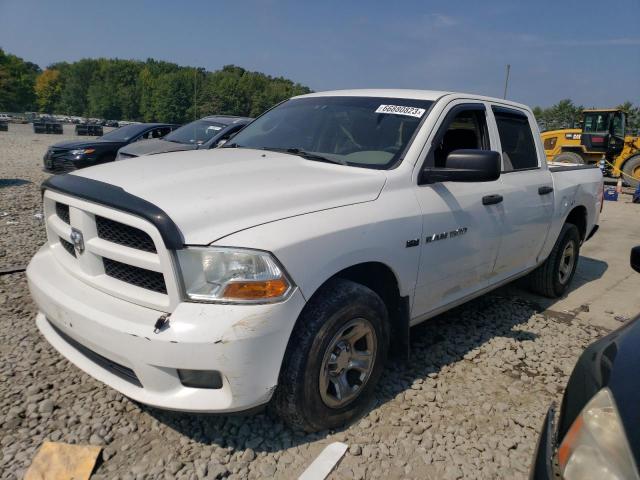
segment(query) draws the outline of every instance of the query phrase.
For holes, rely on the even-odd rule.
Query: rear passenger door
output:
[[[551,174],[542,160],[544,154],[540,138],[534,138],[532,128],[535,121],[532,115],[523,110],[493,105],[491,109],[498,135],[503,163],[503,170],[501,176],[503,201],[499,211],[501,218],[501,236],[500,247],[493,274],[494,282],[508,278],[538,263],[538,257],[544,244],[552,218],[554,201],[553,184]]]

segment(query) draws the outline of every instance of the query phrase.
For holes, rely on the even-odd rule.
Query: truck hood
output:
[[[155,204],[167,213],[181,230],[186,244],[205,245],[238,231],[285,218],[338,207],[375,200],[384,186],[387,174],[383,171],[325,163],[303,159],[298,156],[259,150],[226,148],[222,149],[189,151],[140,157],[137,161],[108,163],[77,171],[72,174],[119,186],[129,193]]]
[[[150,139],[132,143],[126,146],[121,149],[120,152],[138,156],[149,154],[163,153],[167,152],[191,150],[197,149],[197,145],[184,144],[180,143],[172,142],[160,139]]]

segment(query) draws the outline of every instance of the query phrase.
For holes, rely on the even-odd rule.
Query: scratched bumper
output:
[[[41,332],[54,348],[85,372],[129,397],[143,403],[166,409],[199,412],[230,412],[248,409],[268,402],[277,382],[280,366],[293,325],[304,305],[304,299],[297,289],[285,302],[269,305],[227,305],[180,303],[172,314],[167,328],[157,334],[153,334],[153,326],[161,312],[124,301],[90,287],[66,271],[53,257],[46,244],[33,258],[27,270],[27,275],[31,294],[39,309],[36,322]],[[223,375],[223,387],[218,389],[189,388],[182,385],[176,369],[217,370]],[[132,381],[131,372],[139,382]]]

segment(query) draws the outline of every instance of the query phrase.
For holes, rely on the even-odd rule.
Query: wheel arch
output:
[[[580,236],[582,242],[586,239],[587,233],[587,223],[588,213],[586,207],[580,205],[573,208],[569,213],[566,218],[564,223],[570,223],[576,226],[579,230]]]
[[[383,262],[375,261],[368,261],[355,264],[338,271],[325,280],[313,293],[310,298],[317,294],[323,285],[335,278],[340,278],[360,284],[374,291],[383,301],[389,314],[390,330],[390,352],[400,355],[408,355],[409,343],[410,301],[409,295],[402,296],[400,292],[400,283],[397,275],[392,268]]]

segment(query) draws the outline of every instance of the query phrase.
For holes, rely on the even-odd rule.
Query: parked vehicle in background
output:
[[[33,129],[34,133],[39,134],[63,134],[63,125],[53,117],[43,115],[33,120]]]
[[[96,124],[85,123],[83,124],[79,124],[75,125],[75,131],[76,135],[81,136],[103,136],[103,126]]]
[[[602,203],[603,178],[598,168],[584,166],[548,168],[535,119],[529,107],[504,100],[457,93],[408,90],[352,90],[305,95],[283,102],[248,125],[220,149],[155,155],[50,178],[42,187],[48,242],[33,258],[26,273],[39,312],[35,322],[52,345],[83,370],[138,401],[163,408],[188,411],[233,412],[272,402],[279,415],[294,428],[311,431],[336,427],[360,415],[369,404],[390,349],[407,351],[411,326],[528,273],[532,289],[551,298],[564,294],[574,277],[581,245],[595,232]]]
[[[114,120],[106,120],[104,126],[115,128],[117,128],[120,126],[118,121]]]
[[[640,480],[640,408],[640,379],[637,374],[640,363],[640,315],[617,330],[591,344],[580,357],[567,384],[559,414],[556,419],[555,405],[550,406],[538,442],[530,477],[534,480]],[[640,273],[640,245],[631,251],[631,267]]]
[[[619,109],[592,109],[583,111],[582,129],[562,129],[543,132],[542,137],[547,159],[554,162],[564,162],[576,164],[598,164],[602,159],[607,160],[603,167],[606,174],[617,178],[621,176],[624,183],[634,187],[640,185],[640,137],[626,134],[626,113]]]
[[[13,117],[11,115],[4,113],[0,113],[0,122],[11,122]]]
[[[118,149],[131,143],[154,138],[161,138],[178,127],[177,125],[160,123],[147,123],[145,124],[134,124],[118,128],[96,139],[66,141],[57,143],[48,148],[43,160],[45,171],[49,173],[65,173],[78,169],[112,161],[115,159]]]
[[[125,146],[119,150],[116,160],[131,158],[143,155],[179,151],[214,148],[222,144],[246,125],[253,120],[247,117],[227,116],[208,116],[185,125],[175,130],[162,139],[153,139]]]

